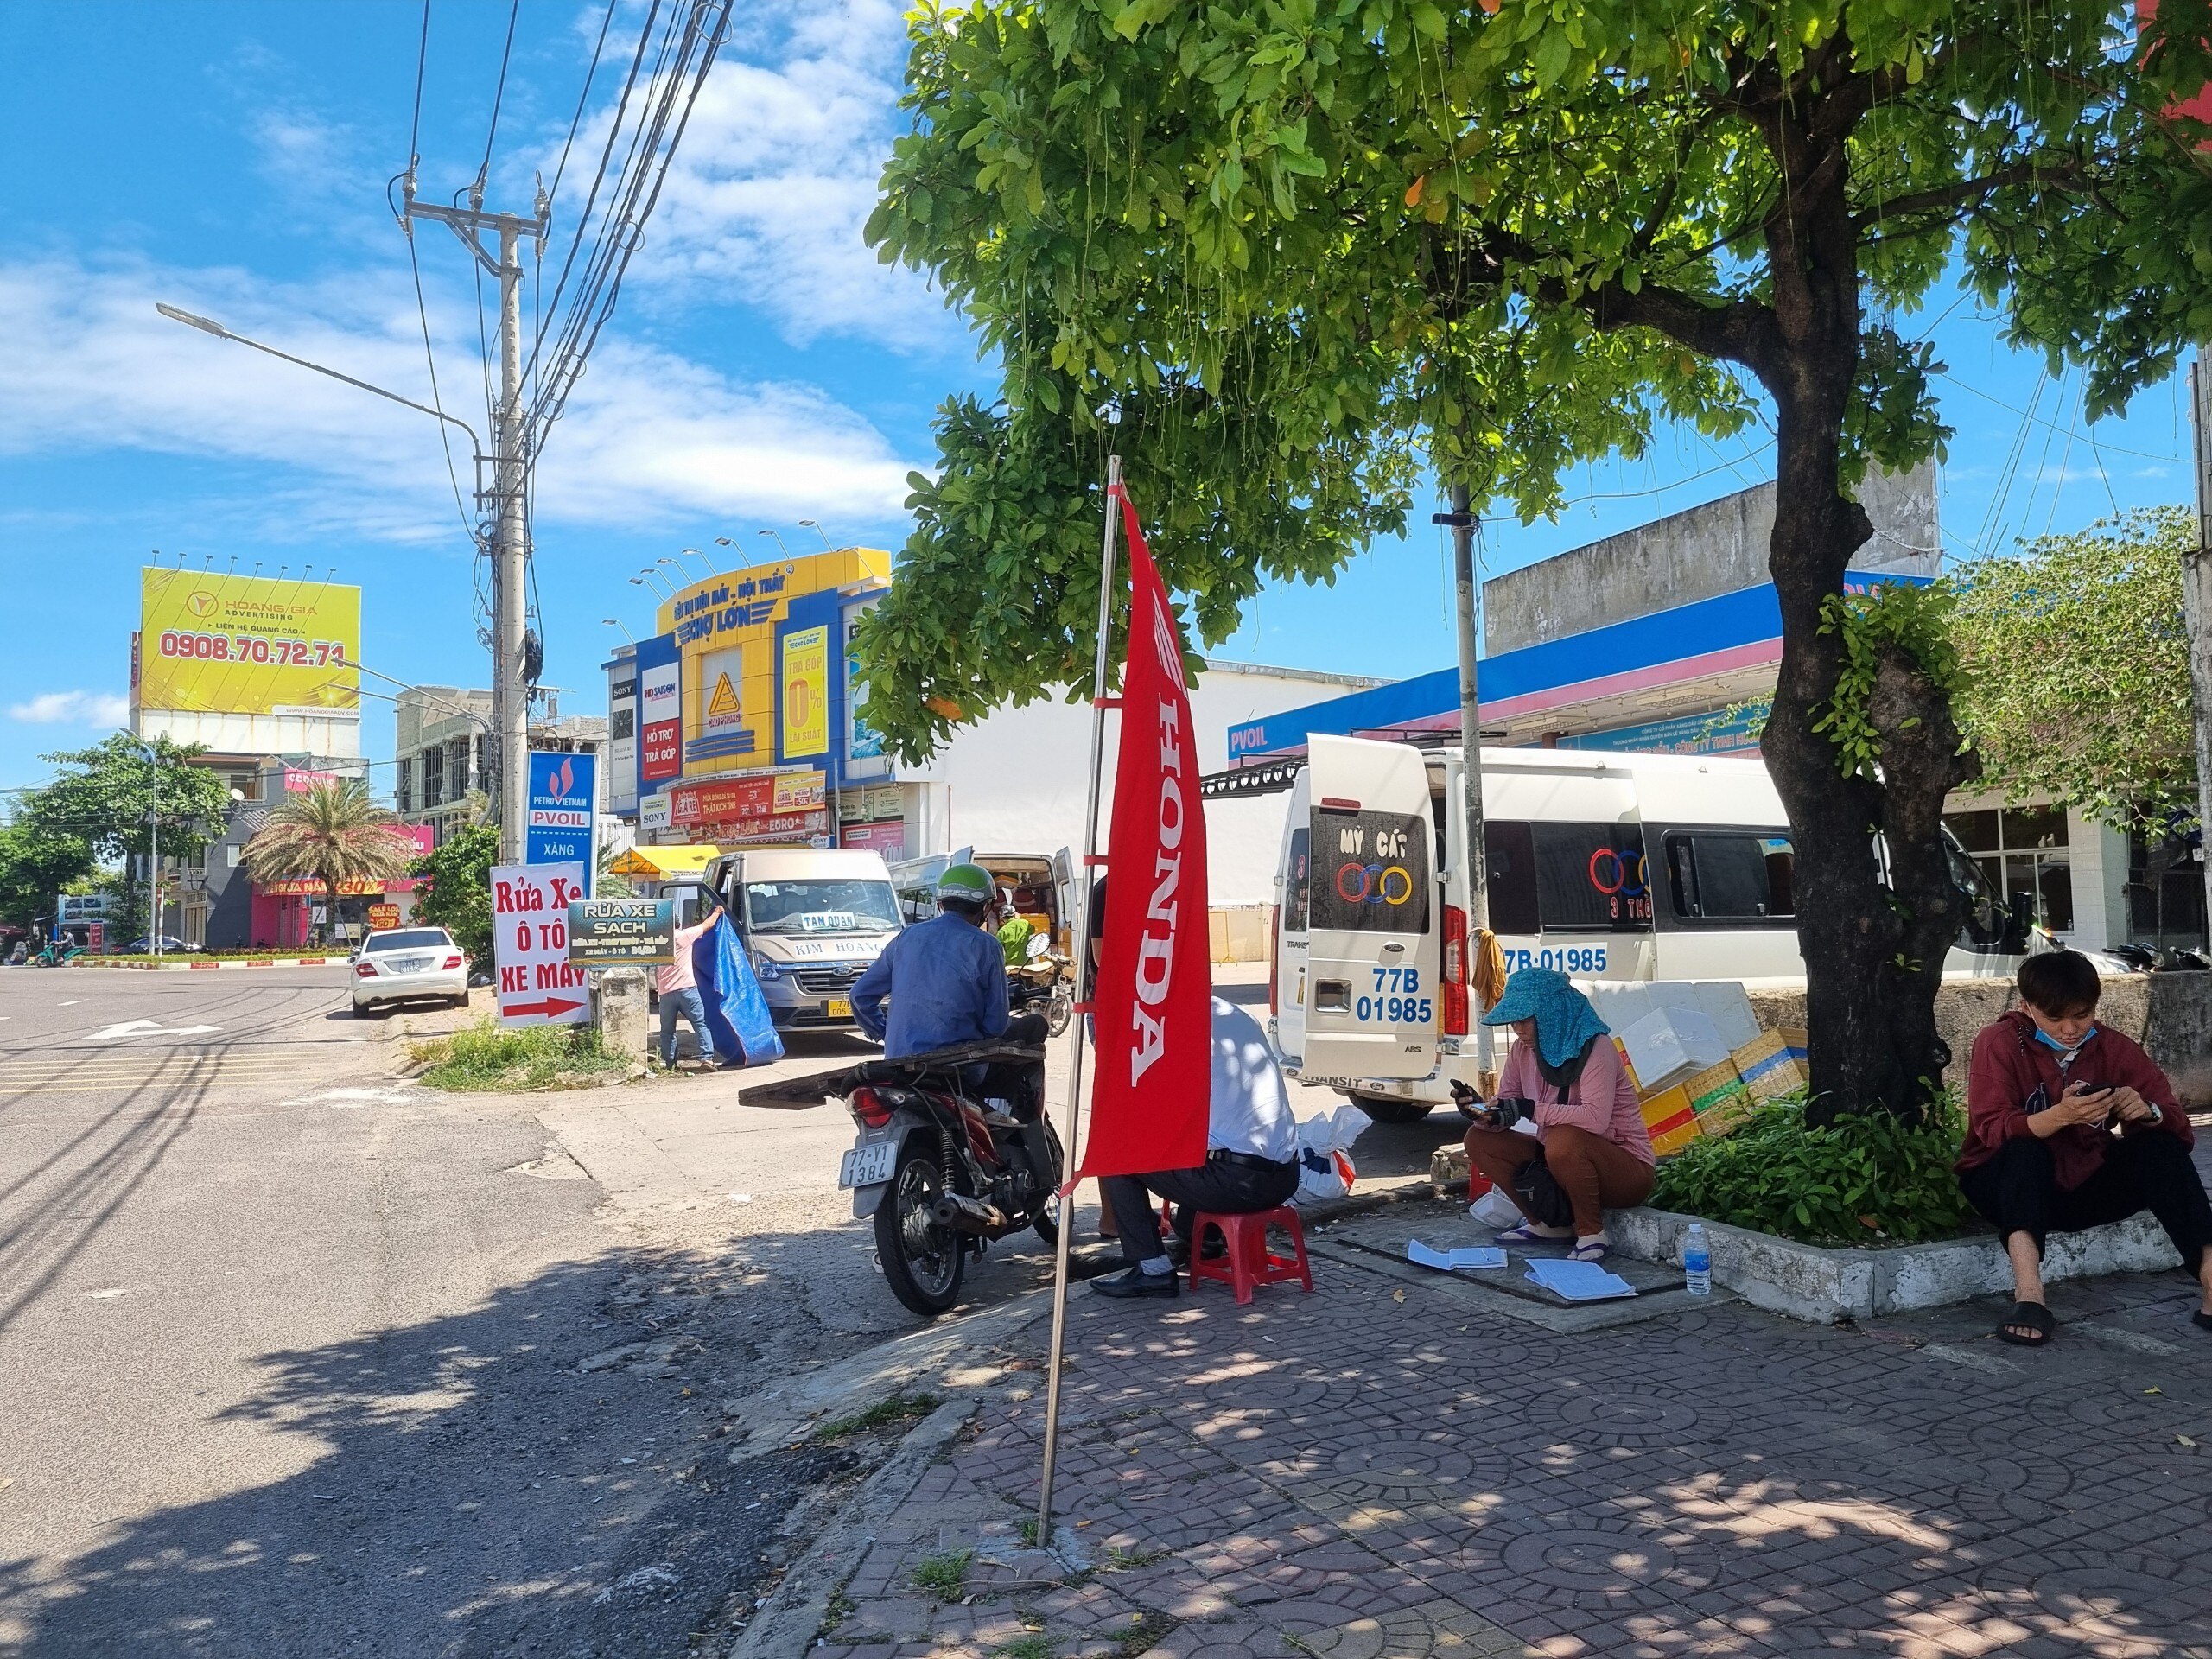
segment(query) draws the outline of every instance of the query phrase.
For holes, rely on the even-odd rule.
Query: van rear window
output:
[[[1311,928],[1360,932],[1422,932],[1427,929],[1432,877],[1425,815],[1314,809],[1312,817]]]

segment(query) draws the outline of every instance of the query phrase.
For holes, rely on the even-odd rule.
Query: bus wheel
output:
[[[1410,1100],[1357,1093],[1351,1093],[1348,1097],[1376,1122],[1386,1124],[1410,1124],[1426,1119],[1435,1103],[1417,1099]]]

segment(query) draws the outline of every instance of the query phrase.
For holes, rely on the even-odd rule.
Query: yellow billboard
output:
[[[706,577],[681,587],[658,609],[656,631],[667,639],[681,664],[665,664],[674,696],[664,721],[668,751],[660,772],[640,772],[649,790],[658,778],[698,779],[829,755],[831,752],[830,672],[832,627],[841,628],[845,594],[860,587],[880,585],[890,575],[891,555],[880,550],[847,548],[782,559]],[[657,722],[651,715],[640,717],[649,742]],[[656,669],[641,668],[641,689]]]
[[[253,715],[317,714],[359,708],[360,588],[353,586],[147,568],[143,572],[138,703],[147,710]]]
[[[787,632],[783,639],[782,754],[786,760],[828,753],[830,746],[829,629],[825,624]]]

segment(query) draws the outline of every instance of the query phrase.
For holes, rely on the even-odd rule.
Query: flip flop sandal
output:
[[[1610,1246],[1607,1241],[1597,1240],[1587,1243],[1577,1243],[1570,1251],[1567,1259],[1573,1262],[1597,1263],[1606,1259]]]
[[[2197,1328],[2212,1332],[2212,1314],[2201,1310],[2192,1312],[2191,1321]]]
[[[1502,1245],[1560,1242],[1561,1235],[1538,1230],[1535,1224],[1524,1222],[1496,1234],[1496,1242]]]
[[[2057,1324],[2046,1306],[2019,1301],[2016,1303],[2011,1315],[1999,1324],[1995,1332],[1999,1340],[2016,1345],[2039,1347],[2047,1344]],[[2010,1327],[2027,1326],[2037,1333],[2032,1336],[2024,1335]]]

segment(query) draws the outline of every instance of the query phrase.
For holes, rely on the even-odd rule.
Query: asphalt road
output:
[[[735,1104],[753,1073],[532,1096],[445,1096],[394,1078],[398,1040],[416,1020],[355,1021],[340,969],[197,973],[0,970],[0,1653],[30,1655],[568,1655],[686,1653],[725,1629],[808,1513],[794,1506],[851,1454],[817,1447],[731,1465],[727,1440],[792,1376],[913,1327],[872,1267],[869,1236],[834,1182],[852,1127],[841,1111],[758,1112]],[[983,1305],[1047,1281],[1051,1259],[1029,1235],[996,1245],[969,1285]],[[1372,1130],[1359,1149],[1364,1169],[1418,1167],[1443,1129]],[[825,1068],[857,1052],[847,1039],[798,1039],[783,1071]]]

